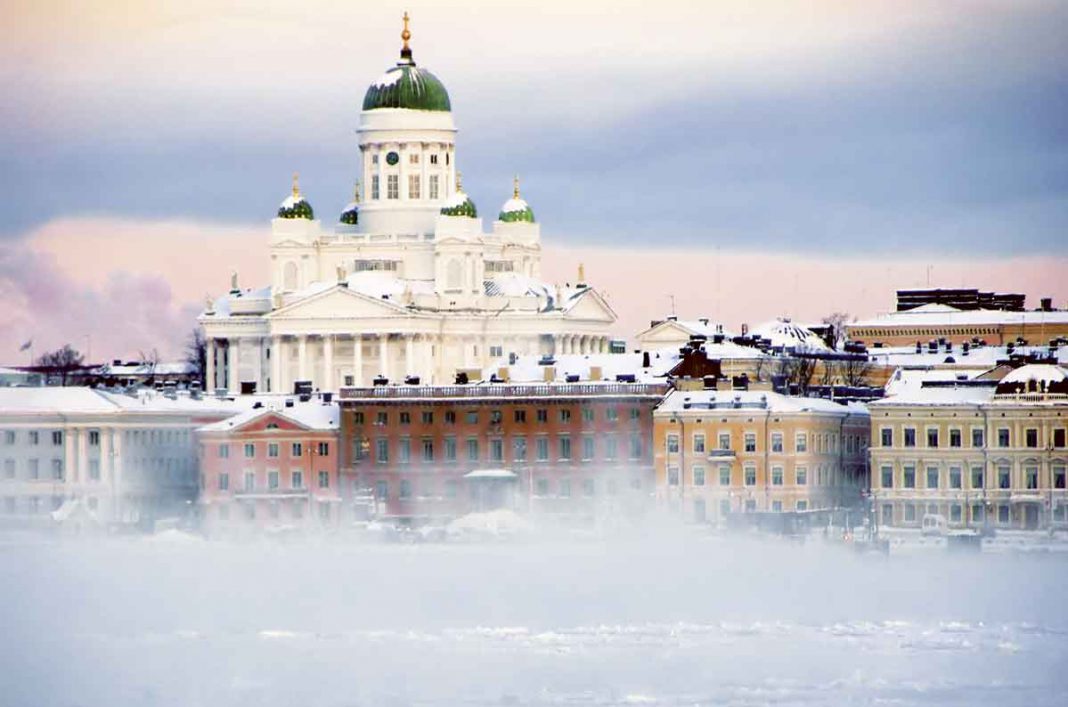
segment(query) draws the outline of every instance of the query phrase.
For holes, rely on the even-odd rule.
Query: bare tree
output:
[[[66,386],[69,376],[81,367],[84,359],[83,355],[72,348],[68,343],[61,348],[41,355],[37,360],[37,365],[43,368],[47,377],[60,376],[61,386]]]
[[[843,312],[835,312],[822,319],[822,323],[826,325],[829,329],[826,339],[826,343],[835,350],[839,350],[844,342],[846,337],[846,332],[845,325],[850,319],[850,314]]]
[[[820,385],[825,386],[829,386],[833,385],[838,374],[838,362],[831,359],[823,359],[819,377]]]
[[[139,363],[146,371],[146,375],[145,380],[146,384],[150,385],[154,383],[154,377],[157,367],[160,362],[160,357],[158,349],[154,348],[147,352],[143,350],[139,351]]]
[[[869,378],[873,370],[873,366],[867,356],[856,355],[844,360],[839,363],[839,373],[845,385],[850,386],[862,386],[871,384]]]
[[[812,383],[818,359],[806,356],[791,356],[785,355],[778,359],[777,373],[787,384],[796,385],[801,395],[806,395]]]
[[[205,384],[205,375],[207,359],[207,350],[206,339],[201,329],[197,326],[191,333],[187,341],[185,352],[185,361],[191,369],[195,380],[199,380],[203,388]]]

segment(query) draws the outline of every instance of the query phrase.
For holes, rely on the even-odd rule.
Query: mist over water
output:
[[[712,538],[659,529],[608,540],[563,538],[464,545],[384,545],[338,539],[232,542],[156,538],[6,542],[0,548],[0,627],[5,648],[0,673],[4,705],[272,705],[961,704],[1068,704],[1068,561],[1059,556],[918,554],[910,556],[861,556],[813,541],[800,545],[750,538]]]

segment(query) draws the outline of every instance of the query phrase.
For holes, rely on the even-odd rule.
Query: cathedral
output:
[[[332,228],[323,225],[294,175],[291,193],[281,204],[272,223],[270,242],[271,285],[243,290],[233,276],[229,293],[210,299],[198,320],[207,340],[207,387],[213,389],[290,392],[298,385],[325,390],[387,382],[452,383],[460,373],[477,376],[497,359],[514,355],[607,352],[616,315],[601,295],[585,283],[580,269],[578,281],[563,288],[540,280],[541,232],[532,207],[521,196],[518,177],[487,232],[473,199],[463,190],[456,149],[456,132],[449,95],[443,83],[413,59],[406,13],[399,61],[371,84],[365,93],[357,127],[358,181],[353,201],[342,209]]]

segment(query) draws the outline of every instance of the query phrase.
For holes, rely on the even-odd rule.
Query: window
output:
[[[559,436],[559,460],[571,460],[571,440],[569,436]]]
[[[388,412],[384,411],[380,411],[376,413],[376,419],[374,424],[377,426],[388,426]]]
[[[39,477],[39,460],[35,458],[28,459],[28,478],[31,480],[37,480]]]
[[[255,476],[254,472],[250,471],[245,471],[243,480],[244,486],[244,491],[249,493],[255,491]]]
[[[719,486],[730,486],[731,482],[731,468],[727,465],[720,465],[719,470]]]
[[[962,508],[960,504],[952,504],[950,507],[950,522],[955,523],[960,523],[962,518]]]
[[[414,165],[419,163],[419,153],[409,153],[409,163]]]
[[[100,446],[100,432],[97,430],[90,430],[88,434],[88,446]],[[14,432],[8,432],[11,438],[9,443],[14,443]]]
[[[1025,487],[1029,490],[1038,490],[1038,468],[1033,466],[1029,466],[1025,468]]]
[[[571,484],[569,479],[562,479],[560,482],[560,497],[571,497]]]
[[[706,481],[705,470],[704,466],[694,466],[692,470],[692,478],[694,486],[704,486]]]
[[[971,469],[971,488],[976,489],[982,489],[984,486],[984,476],[983,467],[977,466],[973,466]]]
[[[783,453],[783,436],[781,432],[773,432],[771,436],[772,453]]]
[[[388,499],[388,483],[384,480],[378,480],[375,484],[375,499],[384,500]]]
[[[679,451],[679,435],[673,433],[667,435],[667,452],[670,454],[677,454]]]
[[[421,420],[423,425],[432,425],[434,420],[433,411],[421,411]]]
[[[492,461],[501,462],[504,460],[503,445],[503,440],[499,438],[490,439],[490,457]]]
[[[302,443],[298,442],[291,443],[291,457],[300,459],[303,455],[303,447]]]
[[[276,443],[268,443],[268,452],[267,456],[270,458],[275,458],[279,457],[279,445]]]
[[[229,474],[225,472],[222,473],[219,473],[217,481],[217,486],[219,491],[229,491]]]
[[[807,453],[807,433],[797,433],[795,440],[795,446],[796,452],[801,453]]]
[[[640,408],[635,407],[630,409],[629,419],[633,422],[635,422],[641,419],[641,412]]]
[[[606,421],[611,422],[616,422],[618,419],[618,410],[614,407],[607,407],[605,410],[605,417]]]
[[[444,422],[448,425],[452,425],[456,423],[456,415],[455,411],[446,411],[444,414]]]
[[[35,430],[29,432],[29,444],[35,446],[39,444],[39,432]]]
[[[984,430],[980,428],[973,428],[971,436],[972,442],[972,447],[977,448],[982,448],[984,445]]]
[[[1010,519],[1009,508],[1007,505],[999,505],[997,508],[997,522],[1000,524],[1008,524]]]
[[[365,424],[365,417],[364,412],[360,411],[353,412],[353,423],[356,425],[361,425]]]
[[[618,440],[615,434],[609,434],[604,437],[605,445],[605,460],[615,460],[617,457]]]
[[[371,185],[371,200],[380,200],[380,179],[378,175],[373,175]],[[373,159],[377,164],[378,155],[374,155]]]
[[[89,477],[91,481],[99,481],[101,476],[100,471],[100,461],[96,459],[89,460]]]
[[[1066,430],[1062,427],[1057,429],[1053,430],[1053,448],[1064,448],[1066,445]]]
[[[319,442],[317,452],[319,456],[329,456],[329,442]]]
[[[983,523],[985,519],[985,513],[984,506],[978,503],[972,505],[971,514],[972,521],[976,523]]]
[[[538,409],[536,412],[536,422],[542,424],[547,423],[548,415],[548,411],[545,409]]]
[[[595,481],[592,479],[585,479],[583,482],[583,494],[587,497],[591,497],[595,495]]]
[[[548,461],[549,455],[549,443],[547,437],[538,437],[536,441],[536,459],[541,462]]]
[[[466,440],[466,453],[468,461],[479,461],[479,439],[471,437]]]
[[[1025,444],[1027,448],[1038,448],[1038,430],[1035,428],[1029,428],[1025,430]]]
[[[439,175],[430,175],[428,185],[429,199],[435,200],[439,198]],[[437,156],[432,154],[431,159],[431,163],[436,165]]]
[[[329,472],[321,469],[318,473],[318,484],[319,488],[324,489],[329,488],[330,482],[330,476]]]
[[[1009,489],[1011,485],[1011,471],[1008,464],[999,464],[998,469],[998,489]]]
[[[931,489],[937,489],[939,486],[939,469],[936,467],[927,467],[926,474],[926,488]]]
[[[293,470],[291,473],[291,488],[299,490],[304,488],[303,472],[300,470]]]
[[[892,428],[882,428],[880,432],[881,436],[881,447],[893,447],[893,432]]]
[[[582,418],[583,422],[588,423],[594,422],[594,412],[593,408],[589,407],[582,407]]]
[[[771,482],[773,486],[783,486],[783,467],[779,466],[773,466],[771,472]]]
[[[536,495],[541,496],[548,496],[549,492],[549,485],[547,479],[538,479],[536,483]]]
[[[961,467],[950,467],[949,472],[949,487],[952,489],[962,489],[962,471]]]
[[[1010,446],[1010,432],[1008,428],[998,428],[998,447],[1002,448],[1006,448]]]
[[[411,425],[411,413],[407,411],[401,411],[399,414],[399,425]]]
[[[720,433],[718,436],[718,449],[728,451],[731,449],[731,437],[729,433]]]
[[[513,461],[520,462],[525,462],[527,459],[527,443],[525,437],[515,437],[513,440]]]
[[[53,446],[61,446],[63,443],[63,432],[58,430],[52,432],[52,440]]]
[[[244,446],[244,457],[250,459],[255,457],[255,448],[254,444],[250,443],[246,443]]]
[[[916,430],[913,428],[905,428],[904,433],[904,447],[916,447]]]
[[[526,423],[526,409],[516,409],[513,412],[514,423]]]
[[[559,421],[562,423],[566,423],[570,422],[571,418],[571,409],[559,409]]]
[[[455,462],[457,458],[457,450],[456,439],[453,437],[447,437],[444,439],[445,449],[445,459],[449,462]]]
[[[962,434],[960,429],[951,429],[949,433],[949,446],[953,448],[958,448],[962,447]]]
[[[430,164],[433,165],[437,165],[438,163],[438,155],[436,154],[432,154],[429,156]]]
[[[881,466],[881,488],[893,488],[893,470],[891,466]]]
[[[629,455],[631,459],[639,459],[642,455],[642,438],[640,433],[631,433],[629,441]]]
[[[907,489],[916,489],[916,480],[915,467],[911,466],[905,466],[903,470],[903,487]]]
[[[679,486],[679,468],[676,466],[667,466],[667,482],[669,486]]]
[[[582,460],[591,460],[594,456],[594,438],[590,435],[584,435],[582,438],[582,443],[583,447],[582,452]]]
[[[916,508],[914,504],[906,504],[904,507],[904,522],[916,522]]]
[[[434,455],[433,440],[429,438],[424,438],[422,441],[422,462],[432,462],[434,459]]]
[[[397,443],[397,450],[398,462],[404,464],[410,463],[411,453],[411,442],[410,438],[400,438]]]
[[[756,434],[751,432],[746,432],[744,436],[744,452],[756,452]]]
[[[776,512],[782,512],[782,501],[778,500],[774,500],[772,503],[771,511]]]
[[[795,472],[796,480],[796,484],[799,486],[807,486],[807,467],[801,466],[796,468]]]
[[[445,481],[444,485],[446,497],[451,499],[456,498],[458,491],[458,483],[454,480],[450,479]]]
[[[705,435],[701,433],[698,433],[693,435],[693,452],[699,454],[705,453]]]
[[[382,438],[375,439],[376,451],[376,463],[388,463],[389,459],[389,444],[388,439]]]
[[[470,425],[471,424],[478,424],[479,420],[479,415],[478,411],[467,411],[465,414],[465,423]]]
[[[500,425],[503,420],[503,416],[501,410],[490,410],[490,423],[494,425]]]
[[[412,493],[411,484],[410,480],[406,479],[402,479],[400,482],[399,494],[399,498],[403,499],[407,499],[411,497]]]
[[[278,490],[280,483],[279,476],[279,472],[272,470],[267,473],[268,486],[269,490]]]
[[[1053,487],[1056,489],[1066,489],[1066,467],[1062,464],[1058,465],[1054,465],[1052,470],[1053,480]]]
[[[756,471],[755,467],[747,466],[744,470],[744,482],[746,486],[755,486],[756,482]]]
[[[939,445],[939,430],[936,428],[928,428],[926,432],[927,432],[927,447],[932,448],[937,448]]]
[[[4,462],[4,474],[5,478],[10,479],[15,479],[15,459],[5,459]]]
[[[387,199],[391,200],[395,200],[399,198],[399,179],[398,175],[387,175]]]

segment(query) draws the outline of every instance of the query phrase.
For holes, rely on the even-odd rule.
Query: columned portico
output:
[[[353,334],[353,386],[359,386],[363,384],[363,338],[361,334]]]
[[[229,349],[227,358],[228,376],[228,380],[227,387],[230,393],[240,393],[241,388],[240,383],[241,341],[240,337],[232,337],[228,342]]]
[[[283,391],[282,363],[283,361],[283,347],[282,336],[276,335],[271,338],[272,343],[270,352],[271,364],[271,381],[270,390],[275,393]]]
[[[205,386],[208,391],[213,391],[216,387],[216,381],[215,377],[216,373],[216,343],[213,337],[206,338],[206,365]]]
[[[308,370],[307,365],[307,336],[302,334],[298,336],[298,381],[307,381],[307,374]]]
[[[320,387],[323,390],[334,390],[333,351],[333,334],[326,334],[322,337],[323,345],[323,365],[324,369],[323,376]]]

